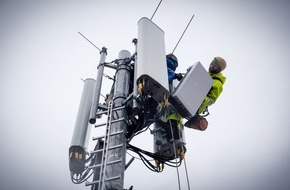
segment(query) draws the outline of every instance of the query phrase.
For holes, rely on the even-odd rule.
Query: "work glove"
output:
[[[198,113],[199,115],[203,113],[205,110],[207,106],[211,106],[214,102],[215,101],[211,98],[206,96],[199,108],[198,111]]]
[[[180,73],[176,73],[175,75],[175,79],[178,79],[176,80],[181,81],[183,79],[183,75]]]

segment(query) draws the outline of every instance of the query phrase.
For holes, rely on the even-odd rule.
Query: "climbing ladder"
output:
[[[124,109],[124,106],[115,108],[113,108],[113,104],[111,101],[107,111],[98,113],[98,114],[102,114],[107,113],[107,122],[102,124],[96,125],[94,127],[98,127],[106,125],[106,129],[105,136],[102,136],[93,138],[93,140],[100,140],[104,138],[104,145],[102,149],[92,151],[91,154],[97,154],[101,153],[102,154],[101,163],[90,166],[89,167],[88,169],[93,169],[100,168],[100,170],[99,179],[91,182],[86,182],[86,186],[94,185],[98,185],[98,190],[105,190],[106,188],[106,182],[110,182],[121,178],[121,176],[119,175],[111,177],[106,177],[107,175],[106,171],[107,167],[108,166],[122,162],[122,159],[120,159],[112,161],[108,161],[109,150],[110,151],[119,148],[121,148],[125,145],[122,143],[117,145],[111,146],[110,140],[113,136],[120,135],[124,135],[124,131],[123,130],[114,132],[113,133],[111,127],[113,123],[124,121],[124,118],[120,118],[116,119],[113,118],[113,112],[119,110]]]

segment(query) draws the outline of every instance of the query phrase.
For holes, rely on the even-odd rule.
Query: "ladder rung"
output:
[[[122,161],[121,159],[119,160],[112,161],[107,163],[107,165],[110,165],[118,163]]]
[[[110,165],[118,163],[122,161],[123,160],[116,160],[114,161],[108,162],[107,165]],[[88,166],[88,169],[91,169],[96,168],[101,166],[101,164],[97,164],[97,165]]]
[[[88,166],[88,169],[91,169],[96,168],[101,166],[101,164],[97,164],[97,165]]]
[[[105,179],[105,183],[106,182],[114,180],[120,179],[120,176],[114,176],[116,177],[112,177]]]
[[[112,120],[111,123],[115,123],[121,121],[125,120],[124,119],[124,116],[123,118],[115,119],[117,120]]]
[[[95,128],[106,125],[108,123],[102,123],[94,126],[97,127]]]
[[[124,107],[126,106],[119,106],[121,107],[116,107],[112,109],[112,111],[116,111],[122,109],[126,108]]]
[[[108,178],[103,181],[106,182],[114,180],[120,179],[120,176],[116,176],[114,177]],[[88,186],[93,185],[99,183],[99,180],[96,181],[88,182],[87,181],[85,185]]]
[[[110,134],[110,137],[116,135],[121,134],[125,131],[121,130],[123,131],[118,131],[114,133]]]
[[[85,186],[88,186],[93,185],[99,183],[99,180],[96,181],[88,182],[85,183]]]
[[[95,154],[103,151],[103,149],[101,149],[97,150],[91,151],[91,154]]]
[[[121,119],[112,120],[111,123],[115,123],[121,121],[125,120],[123,119],[125,118],[119,118]],[[108,123],[103,123],[95,125],[95,128],[103,126],[107,124]]]
[[[109,151],[110,150],[122,147],[123,145],[123,143],[120,144],[115,146],[109,147]]]
[[[123,133],[123,129],[122,131],[119,131],[111,134],[110,136],[119,135],[117,134],[122,134]],[[101,136],[97,137],[93,137],[93,140],[98,140],[103,138],[106,136]]]
[[[107,114],[107,111],[99,111],[101,112],[97,112],[96,115],[97,116],[104,114]]]
[[[108,150],[110,150],[122,147],[123,145],[123,143],[118,145],[110,147],[109,148]],[[91,151],[91,154],[95,154],[99,152],[102,152],[104,150],[102,149],[98,149],[100,150]]]
[[[98,140],[104,138],[106,136],[100,136],[98,137],[93,137],[93,141],[96,140]]]

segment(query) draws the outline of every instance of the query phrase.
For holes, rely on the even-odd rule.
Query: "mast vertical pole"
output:
[[[114,148],[108,152],[108,162],[116,162],[115,164],[107,165],[105,173],[108,178],[119,176],[119,178],[106,183],[106,189],[111,190],[123,190],[124,180],[124,174],[126,162],[126,138],[125,134],[127,133],[127,124],[128,114],[126,109],[118,109],[113,112],[112,120],[114,120],[123,118],[123,120],[118,122],[111,123],[111,133],[116,133],[120,131],[124,131],[118,135],[111,136],[109,139],[109,147],[123,145],[118,148]],[[124,105],[124,100],[128,97],[129,93],[130,79],[130,69],[129,60],[131,55],[129,51],[125,50],[119,51],[119,59],[117,65],[116,78],[114,90],[113,103],[113,109]]]
[[[99,62],[97,75],[96,82],[95,86],[94,91],[92,102],[92,106],[91,107],[89,120],[90,124],[94,124],[96,121],[96,113],[98,108],[99,100],[101,92],[102,79],[103,77],[104,65],[107,53],[107,50],[104,46],[100,52],[101,56],[100,57],[100,62]]]

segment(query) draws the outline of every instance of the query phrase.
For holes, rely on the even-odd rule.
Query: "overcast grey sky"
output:
[[[290,90],[289,79],[290,43],[289,39],[290,29],[290,0],[219,0],[215,1],[205,0],[164,0],[155,16],[152,20],[165,31],[166,52],[170,54],[192,15],[196,15],[175,53],[179,60],[178,72],[183,72],[196,61],[200,61],[206,68],[214,56],[222,56],[227,60],[228,66],[224,74],[227,78],[223,93],[215,105],[210,108],[209,128],[204,132],[185,129],[187,148],[186,159],[191,189],[204,190],[220,189],[251,190],[290,189],[290,137],[289,100]],[[0,108],[1,125],[0,130],[0,165],[1,169],[0,186],[3,190],[59,189],[84,190],[90,188],[83,185],[74,185],[70,180],[68,162],[68,153],[83,85],[81,78],[95,78],[99,55],[98,50],[83,39],[77,32],[80,31],[100,48],[104,46],[108,48],[107,62],[116,59],[120,50],[126,49],[134,54],[133,38],[137,37],[137,22],[142,17],[151,17],[160,0],[135,1],[131,0],[59,1],[33,1],[1,0],[0,5],[0,87],[1,91]],[[125,173],[125,189],[133,185],[136,190],[159,189],[178,190],[176,169],[167,167],[163,173],[155,174],[148,170],[141,161],[135,160]],[[135,143],[151,149],[153,141],[149,135],[135,139]],[[183,190],[187,189],[184,164],[180,168],[181,185]],[[102,94],[106,94],[112,84],[104,78],[105,83]],[[112,70],[105,70],[108,74],[113,75]]]

